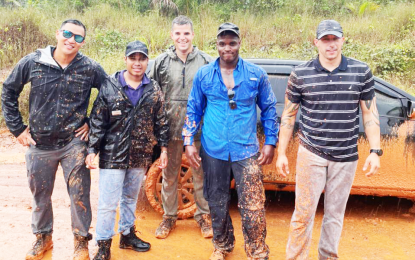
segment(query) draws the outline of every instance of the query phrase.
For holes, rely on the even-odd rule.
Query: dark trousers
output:
[[[245,245],[245,249],[248,259],[268,259],[269,249],[265,242],[266,234],[266,225],[264,204],[265,200],[261,169],[257,162],[258,155],[239,161],[233,162],[216,159],[208,155],[202,147],[200,153],[204,174],[204,194],[205,198],[208,202],[212,219],[212,226],[214,235],[213,242],[215,248],[227,253],[233,250],[235,241],[233,224],[229,214],[230,194],[230,185],[233,173],[235,181],[238,198],[238,206],[242,221],[242,226]]]
[[[71,211],[72,229],[73,233],[83,236],[87,236],[90,227],[92,216],[90,202],[90,191],[91,181],[90,172],[86,167],[85,162],[86,152],[86,143],[78,138],[74,138],[69,144],[62,148],[57,150],[41,150],[33,146],[30,147],[26,153],[26,161],[29,186],[33,195],[32,230],[34,234],[41,233],[49,233],[53,231],[53,214],[51,196],[53,191],[57,168],[60,162],[62,167],[71,203]]]

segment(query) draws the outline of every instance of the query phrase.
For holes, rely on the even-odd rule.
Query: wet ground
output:
[[[351,196],[347,208],[343,233],[340,245],[340,259],[349,260],[415,260],[415,216],[407,213],[412,204],[410,201],[393,197],[385,197]],[[31,247],[34,237],[31,233],[30,223],[31,213],[31,195],[27,183],[24,159],[25,148],[15,143],[7,132],[0,131],[0,240],[0,260],[23,259],[27,250]],[[150,207],[143,192],[141,192],[137,209],[137,219],[136,224],[140,232],[139,236],[152,244],[151,251],[144,253],[138,253],[128,250],[122,250],[118,248],[119,236],[114,237],[112,249],[112,259],[149,259],[153,260],[184,259],[208,259],[213,247],[210,240],[202,238],[194,220],[190,219],[179,221],[177,227],[166,240],[158,240],[154,237],[154,233],[162,217]],[[294,193],[267,191],[266,213],[268,233],[267,242],[271,251],[270,260],[284,259],[285,247],[288,235],[289,223],[294,205]],[[55,217],[54,232],[53,236],[54,248],[44,259],[71,259],[73,247],[73,237],[71,233],[69,201],[63,177],[62,170],[58,171],[53,197],[53,206]],[[236,244],[234,252],[225,259],[229,260],[246,259],[243,249],[243,242],[240,218],[236,205],[236,197],[233,195],[231,213],[235,228]],[[310,259],[317,259],[317,247],[322,219],[323,209],[321,199],[316,217]],[[91,233],[95,234],[96,215],[98,196],[98,171],[92,171],[92,181],[91,196],[93,211],[93,219]],[[91,241],[90,246],[91,257],[97,250],[95,242]]]

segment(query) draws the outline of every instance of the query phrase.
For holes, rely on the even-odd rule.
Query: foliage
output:
[[[313,43],[318,22],[325,19],[335,19],[341,23],[346,37],[346,42],[343,48],[345,55],[359,59],[369,64],[376,76],[382,77],[399,87],[415,95],[415,4],[413,0],[374,0],[370,1],[358,0],[348,1],[342,0],[171,0],[177,7],[178,13],[187,15],[193,20],[195,33],[194,44],[200,49],[213,56],[217,56],[215,35],[219,24],[228,21],[235,23],[239,26],[242,38],[241,56],[248,58],[273,58],[307,60],[318,55]],[[155,0],[28,0],[0,0],[0,74],[10,70],[23,56],[37,49],[56,44],[55,33],[64,19],[75,18],[84,22],[88,31],[86,43],[82,48],[82,52],[100,63],[109,75],[125,67],[123,59],[126,43],[135,40],[140,40],[148,44],[150,55],[153,59],[172,44],[169,34],[172,16],[151,5]],[[30,88],[26,87],[20,99],[21,108],[27,118],[27,99]],[[357,13],[350,10],[351,3],[356,7]],[[0,126],[4,126],[3,120],[0,115]],[[378,6],[375,11],[370,5]],[[168,0],[158,0],[159,4]],[[11,2],[17,2],[20,7]]]

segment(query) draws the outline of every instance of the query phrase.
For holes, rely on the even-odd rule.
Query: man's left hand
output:
[[[81,140],[88,141],[88,137],[89,127],[87,123],[86,122],[83,126],[75,130],[76,134],[75,137],[81,136]]]
[[[259,163],[259,165],[265,165],[270,164],[273,160],[275,147],[271,145],[264,145],[261,151],[261,153],[258,159]]]
[[[370,165],[370,169],[368,173],[366,173],[366,176],[369,177],[377,173],[380,167],[380,160],[379,156],[375,153],[370,153],[365,162],[363,169],[365,172]]]

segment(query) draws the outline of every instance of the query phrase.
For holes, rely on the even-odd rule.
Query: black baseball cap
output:
[[[235,33],[239,38],[240,36],[240,34],[238,26],[232,23],[227,22],[225,23],[224,23],[219,26],[217,36],[219,36],[222,32],[227,31],[231,31]]]
[[[318,26],[316,36],[317,39],[321,39],[323,36],[330,35],[335,35],[335,36],[340,38],[343,37],[343,31],[341,26],[337,21],[333,20],[323,20]]]
[[[148,50],[147,45],[139,41],[135,41],[129,43],[126,48],[125,55],[127,57],[135,53],[142,53],[148,57]]]

